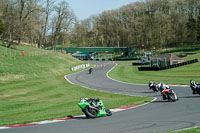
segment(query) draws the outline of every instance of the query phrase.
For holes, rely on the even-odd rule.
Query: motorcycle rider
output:
[[[191,80],[190,81],[190,87],[194,89],[193,94],[195,94],[195,89],[199,95],[200,93],[200,84],[198,82]]]
[[[157,86],[158,90],[162,92],[165,88],[166,90],[166,87],[169,88],[169,86],[165,85],[166,84],[161,82],[157,84]]]
[[[158,92],[158,90],[157,86],[153,81],[149,81],[149,84],[148,85],[150,90],[153,90],[154,92]]]
[[[179,100],[175,92],[167,85],[163,83],[159,83],[158,85],[157,83],[157,87],[160,92],[161,92],[163,99],[163,100],[167,99],[168,96],[164,93],[162,92],[165,90],[171,89],[170,90],[170,92],[173,93],[174,96],[176,97],[173,99],[178,101]]]
[[[150,88],[151,84],[153,84],[153,81],[149,81],[148,87],[149,86]]]
[[[157,87],[158,89],[161,93],[163,97],[163,100],[167,99],[166,98],[166,96],[162,94],[162,91],[166,89],[169,89],[169,86],[167,85],[164,84],[166,83],[161,83],[161,82],[157,84]]]
[[[90,69],[89,67],[89,74],[91,74],[93,70],[92,66]]]

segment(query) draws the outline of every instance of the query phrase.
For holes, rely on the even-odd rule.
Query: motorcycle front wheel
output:
[[[175,94],[171,93],[169,93],[168,96],[168,100],[171,101],[176,101],[176,97]]]
[[[107,116],[111,116],[112,114],[112,113],[109,109],[105,109],[106,113]]]
[[[157,88],[153,86],[148,89],[155,91],[153,92],[158,92]]]
[[[87,118],[96,118],[97,116],[97,111],[96,110],[89,107],[85,107],[87,108],[83,109],[83,111]]]

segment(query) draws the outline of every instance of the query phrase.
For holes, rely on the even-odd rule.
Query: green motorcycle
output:
[[[85,114],[87,118],[93,118],[105,116],[111,116],[112,114],[112,112],[104,106],[102,100],[101,101],[98,97],[97,99],[91,98],[80,98],[80,103],[79,101],[78,105],[82,110],[84,114]]]

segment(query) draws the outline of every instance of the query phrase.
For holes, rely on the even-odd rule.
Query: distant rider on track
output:
[[[89,74],[91,74],[93,70],[93,68],[89,68]]]

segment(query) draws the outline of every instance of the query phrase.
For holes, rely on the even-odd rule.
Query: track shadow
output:
[[[161,94],[156,92],[140,92],[138,93],[145,94],[149,94],[154,97],[158,97],[162,95]]]
[[[85,119],[89,119],[87,117],[83,116],[76,116],[71,118],[78,120]]]
[[[166,103],[171,102],[166,100],[166,101],[161,100],[163,101],[160,100],[158,101],[154,101],[150,103],[164,103],[168,102]]]
[[[180,97],[181,98],[200,98],[200,95],[196,95],[192,96],[188,96]]]
[[[159,95],[151,95],[154,97],[160,97],[162,95],[157,94]]]
[[[149,91],[147,92],[140,92],[143,93],[155,93],[157,92]]]
[[[84,115],[76,116],[68,115],[67,118],[72,119],[89,119]]]
[[[76,120],[81,120],[90,119],[91,120],[96,118],[88,118],[85,116],[73,116],[75,117],[71,117],[71,119]],[[95,117],[98,118],[104,118],[102,117]]]

